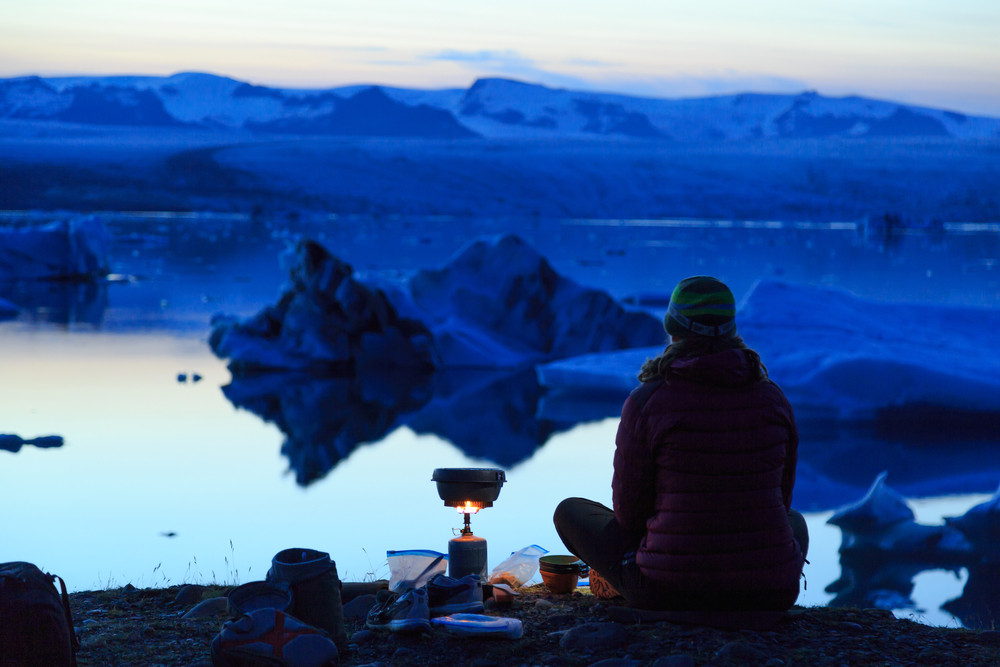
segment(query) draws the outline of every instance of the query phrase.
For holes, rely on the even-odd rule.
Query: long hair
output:
[[[679,338],[668,346],[659,356],[645,361],[641,368],[638,378],[643,383],[654,381],[666,377],[672,363],[678,359],[702,356],[716,353],[729,349],[737,349],[744,350],[751,367],[757,369],[756,374],[759,380],[767,379],[767,371],[758,354],[747,346],[739,335],[733,333],[732,335],[715,337],[703,336],[687,336]]]

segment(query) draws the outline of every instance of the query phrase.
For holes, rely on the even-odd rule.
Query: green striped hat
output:
[[[736,328],[735,315],[735,299],[729,288],[716,278],[705,276],[696,276],[682,280],[672,293],[667,313],[664,319],[664,327],[670,336],[689,336],[693,334],[715,337],[735,335]]]

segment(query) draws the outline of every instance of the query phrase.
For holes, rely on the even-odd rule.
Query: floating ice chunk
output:
[[[738,317],[740,331],[749,344],[760,353],[772,377],[780,384],[794,405],[831,409],[842,416],[861,415],[884,408],[925,405],[945,406],[969,411],[1000,412],[1000,355],[985,353],[995,347],[995,332],[1000,329],[1000,309],[883,302],[861,299],[844,290],[811,287],[763,280],[752,289],[742,305]]]
[[[39,227],[0,230],[0,280],[83,280],[99,278],[107,275],[110,271],[109,255],[110,237],[101,220],[95,216],[84,216],[76,218],[53,222]]]
[[[310,369],[349,373],[364,368],[407,367],[506,369],[530,366],[548,360],[660,343],[665,337],[660,321],[648,313],[628,311],[606,292],[582,286],[558,274],[545,258],[519,238],[511,235],[471,242],[442,268],[416,271],[400,280],[364,282],[354,276],[351,267],[312,241],[301,241],[290,261],[290,282],[278,303],[244,322],[220,316],[213,320],[212,347],[218,356],[231,358],[230,368],[249,370],[276,369]]]
[[[368,287],[355,279],[351,266],[335,257],[317,243],[306,240],[300,242],[285,260],[289,267],[290,280],[278,302],[244,321],[225,316],[214,317],[210,345],[217,356],[230,359],[230,368],[235,373],[275,370],[302,370],[318,373],[351,374],[361,366],[393,366],[434,367],[427,329],[419,323],[400,318],[381,290]]]
[[[928,525],[917,523],[913,512],[903,496],[884,484],[888,473],[882,472],[876,478],[872,486],[863,498],[836,511],[826,522],[840,527],[842,531],[841,552],[875,551],[922,558],[945,559],[962,557],[970,551],[970,545],[949,525]]]
[[[996,331],[1000,330],[1000,309],[879,302],[858,298],[845,291],[760,280],[744,299],[737,314],[738,330],[748,345],[759,353],[771,377],[782,387],[797,413],[807,413],[842,419],[869,419],[887,410],[912,409],[920,419],[927,417],[925,406],[962,411],[970,415],[1000,413],[1000,355],[994,354]],[[638,384],[637,375],[644,360],[658,355],[663,348],[652,347],[605,354],[593,354],[551,362],[537,368],[540,383],[552,392],[613,392],[622,396]]]
[[[883,471],[876,478],[866,495],[859,500],[839,509],[826,522],[837,526],[846,532],[860,533],[877,532],[899,523],[913,521],[915,516],[904,497],[886,485],[887,472]]]

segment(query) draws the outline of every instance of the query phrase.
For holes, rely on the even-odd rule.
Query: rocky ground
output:
[[[936,628],[893,617],[889,611],[840,608],[794,608],[769,631],[726,630],[662,622],[637,624],[611,621],[615,602],[597,600],[584,587],[570,595],[550,595],[541,585],[523,589],[511,608],[486,612],[520,618],[524,631],[522,639],[470,639],[451,636],[437,628],[427,634],[374,634],[364,628],[363,618],[347,619],[352,651],[341,657],[340,665],[471,665],[476,667],[534,665],[567,667],[599,665],[603,667],[682,667],[696,665],[921,665],[948,666],[1000,665],[1000,632]],[[227,618],[224,588],[187,586],[162,589],[125,588],[70,595],[75,624],[82,645],[78,655],[79,665],[120,666],[174,665],[187,667],[211,665],[210,643]]]

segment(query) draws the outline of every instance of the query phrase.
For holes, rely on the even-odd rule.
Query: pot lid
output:
[[[463,483],[502,484],[506,481],[504,470],[495,468],[437,468],[433,472],[431,481],[440,482]]]

